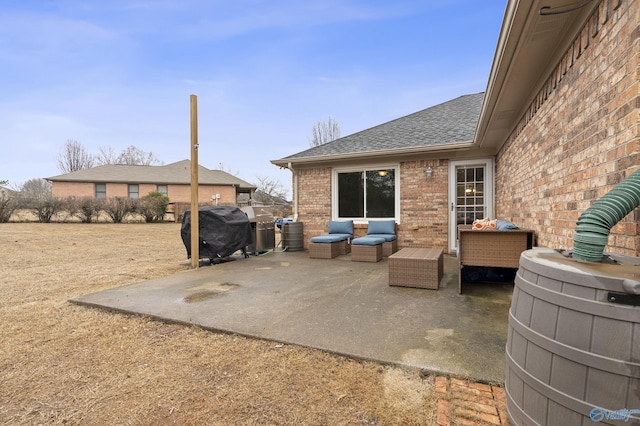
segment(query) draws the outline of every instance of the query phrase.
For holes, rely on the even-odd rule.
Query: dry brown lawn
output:
[[[350,425],[435,424],[433,378],[421,376],[418,372],[349,359],[311,349],[207,331],[201,329],[69,304],[68,298],[171,274],[189,267],[178,224],[67,224],[9,223],[0,225],[0,320],[0,424],[165,425],[270,425],[275,424]]]

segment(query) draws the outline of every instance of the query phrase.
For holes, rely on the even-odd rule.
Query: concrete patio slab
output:
[[[246,259],[239,256],[217,265],[204,264],[198,269],[83,296],[70,300],[75,303],[133,314],[146,315],[168,321],[197,325],[203,328],[310,347],[352,357],[420,369],[427,373],[450,375],[493,384],[504,384],[507,320],[513,284],[467,284],[463,294],[458,294],[458,267],[456,258],[445,256],[445,272],[438,290],[388,286],[388,259],[376,263],[352,262],[348,254],[332,259],[310,259],[307,251],[293,252],[276,252]]]

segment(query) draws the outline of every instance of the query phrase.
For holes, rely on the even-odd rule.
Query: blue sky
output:
[[[312,125],[331,116],[341,125],[342,137],[460,96],[485,91],[506,1],[449,0],[435,1],[413,0],[377,1],[355,0],[237,0],[112,0],[103,2],[79,0],[1,1],[0,6],[0,148],[0,180],[8,179],[10,188],[32,178],[59,175],[57,160],[68,139],[77,140],[93,155],[103,146],[119,152],[131,145],[152,153],[165,164],[189,158],[189,95],[198,96],[199,163],[208,168],[224,167],[248,182],[257,183],[257,176],[276,179],[289,189],[292,175],[269,162],[309,148]]]

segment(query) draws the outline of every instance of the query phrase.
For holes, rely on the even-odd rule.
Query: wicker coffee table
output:
[[[389,285],[430,289],[438,289],[440,281],[443,275],[443,253],[442,249],[428,248],[404,248],[399,251],[389,256]]]

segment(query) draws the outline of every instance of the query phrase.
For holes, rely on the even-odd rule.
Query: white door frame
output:
[[[448,192],[449,198],[449,252],[455,252],[457,245],[457,224],[456,209],[457,205],[456,200],[457,168],[461,166],[477,166],[484,167],[484,183],[485,189],[484,200],[485,216],[493,219],[494,205],[494,158],[481,158],[479,159],[450,161],[449,164],[448,182],[449,188]]]

